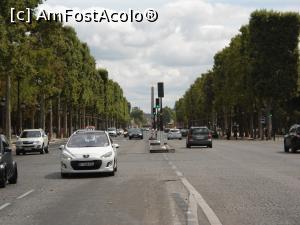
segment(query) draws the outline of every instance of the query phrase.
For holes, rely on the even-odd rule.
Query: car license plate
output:
[[[204,136],[200,135],[201,136],[197,136],[196,139],[201,140],[205,139],[204,138]]]
[[[27,150],[31,150],[33,148],[29,147],[26,147],[23,149]]]
[[[77,164],[79,165],[77,166],[85,167],[94,166],[94,162],[82,162]]]

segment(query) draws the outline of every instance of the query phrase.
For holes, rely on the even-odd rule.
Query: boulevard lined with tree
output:
[[[240,136],[262,137],[266,135],[269,139],[275,133],[282,133],[292,124],[300,121],[300,83],[299,44],[300,18],[299,14],[290,12],[280,12],[261,10],[252,13],[249,24],[241,27],[239,34],[233,37],[229,45],[215,55],[213,68],[199,77],[175,104],[176,118],[178,126],[206,125],[213,129],[221,128],[223,133],[227,130],[231,131],[235,129],[239,131]]]
[[[28,8],[34,9],[43,1],[35,0],[24,1],[18,0],[2,0],[0,7],[0,75],[1,119],[0,126],[9,139],[12,133],[19,133],[22,128],[41,128],[49,132],[50,136],[55,132],[60,137],[65,137],[69,135],[76,129],[91,125],[104,129],[110,126],[126,126],[130,120],[130,104],[124,96],[123,91],[119,84],[109,78],[107,69],[96,68],[96,63],[86,43],[80,41],[74,29],[57,22],[49,22],[41,21],[30,24],[18,22],[14,24],[10,23],[10,11],[11,7],[21,10]]]

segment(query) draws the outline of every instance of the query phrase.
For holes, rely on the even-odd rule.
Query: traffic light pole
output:
[[[163,131],[163,110],[162,101],[162,97],[160,97],[160,130]]]

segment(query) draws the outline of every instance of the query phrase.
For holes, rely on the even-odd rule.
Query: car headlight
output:
[[[103,158],[108,158],[112,156],[112,151],[111,151],[109,152],[108,152],[101,157]]]
[[[16,145],[21,145],[22,143],[22,141],[18,141],[17,140]]]
[[[39,141],[34,141],[34,144],[41,145],[43,143]]]
[[[61,156],[62,159],[70,160],[69,161],[73,159],[73,157],[69,154],[67,152],[63,152]]]

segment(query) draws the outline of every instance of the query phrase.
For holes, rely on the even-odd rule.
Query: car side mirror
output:
[[[5,153],[11,153],[12,152],[12,148],[10,147],[5,147],[4,150]]]
[[[17,136],[16,136],[17,140],[21,137]]]
[[[112,147],[117,148],[121,147],[118,145],[120,144],[112,144]]]
[[[66,146],[63,145],[59,146],[59,150],[63,150],[65,147]]]

